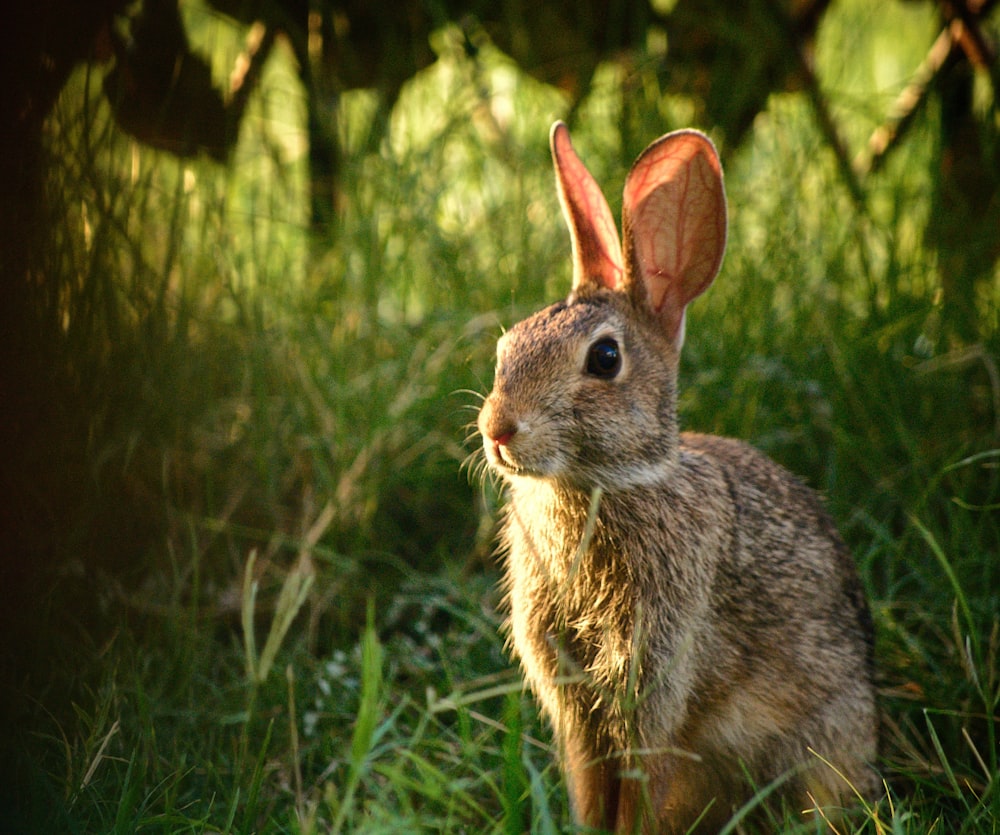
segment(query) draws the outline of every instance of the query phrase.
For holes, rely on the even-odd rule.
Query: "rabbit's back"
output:
[[[682,461],[696,461],[715,470],[726,488],[731,547],[718,554],[709,596],[712,643],[702,660],[703,692],[719,692],[719,714],[706,720],[702,733],[709,743],[714,734],[728,748],[727,734],[748,738],[733,746],[736,751],[760,747],[764,776],[772,777],[806,757],[807,747],[842,764],[863,793],[871,793],[873,776],[864,764],[875,760],[877,729],[873,684],[873,632],[871,618],[851,556],[817,494],[755,448],[735,440],[703,435],[683,434]]]
[[[684,432],[681,436],[681,462],[687,473],[678,479],[689,480],[692,471],[704,468],[714,471],[717,489],[724,485],[725,493],[714,500],[727,508],[723,517],[731,522],[731,548],[719,554],[712,599],[719,618],[717,623],[754,636],[754,642],[782,658],[802,642],[816,644],[808,652],[825,652],[824,643],[834,647],[849,647],[851,663],[858,654],[866,666],[871,660],[871,621],[853,561],[819,495],[755,448],[738,440]],[[795,658],[796,667],[808,667],[808,658]]]

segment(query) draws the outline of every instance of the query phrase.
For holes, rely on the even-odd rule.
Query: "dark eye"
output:
[[[621,369],[621,353],[617,341],[611,338],[603,338],[592,345],[588,353],[586,369],[587,373],[603,379],[613,379]]]

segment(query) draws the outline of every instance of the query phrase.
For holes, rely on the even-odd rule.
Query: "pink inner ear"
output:
[[[551,129],[550,142],[562,209],[571,233],[574,267],[573,290],[588,286],[615,289],[621,286],[624,273],[621,246],[616,224],[604,196],[596,182],[577,155],[571,143],[568,129],[564,123],[556,122]]]
[[[726,240],[726,208],[721,166],[713,145],[704,135],[693,131],[680,131],[666,136],[649,146],[635,163],[626,182],[623,205],[626,245],[631,273],[629,281],[640,281],[644,287],[649,306],[662,320],[669,337],[677,342],[681,339],[685,306],[711,284],[721,265]]]

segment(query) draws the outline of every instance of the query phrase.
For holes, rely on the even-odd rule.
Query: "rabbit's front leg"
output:
[[[609,760],[606,752],[599,752],[586,732],[579,728],[563,729],[559,740],[571,805],[576,820],[588,827],[608,831],[616,830],[616,821],[618,817],[620,788],[620,763]]]
[[[641,762],[628,758],[608,744],[596,744],[582,728],[566,729],[559,735],[563,765],[575,819],[585,827],[621,835],[638,835],[660,831],[658,823],[665,808],[674,803],[674,795],[683,796],[686,786],[681,786],[668,797],[661,792],[651,797],[650,786],[656,791],[664,782],[655,778],[658,773],[674,772],[674,766],[655,758]],[[690,822],[696,818],[697,814],[683,817]],[[673,819],[673,812],[668,812],[667,820]],[[676,831],[686,832],[686,826]],[[670,834],[674,830],[662,830]],[[704,797],[703,791],[697,797]]]

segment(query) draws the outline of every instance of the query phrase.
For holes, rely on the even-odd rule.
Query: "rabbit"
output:
[[[499,339],[494,384],[476,419],[488,469],[502,478],[507,496],[500,536],[509,640],[558,747],[574,819],[581,826],[622,833],[716,833],[755,792],[769,786],[771,799],[830,817],[857,795],[876,796],[877,727],[871,618],[852,559],[816,494],[766,456],[741,441],[678,431],[677,406],[678,357],[684,340],[686,306],[712,283],[721,266],[728,233],[721,160],[709,138],[694,129],[672,132],[654,141],[635,161],[623,189],[622,247],[608,203],[572,146],[566,125],[555,122],[549,135],[560,201],[572,237],[573,281],[571,295],[516,324]]]

